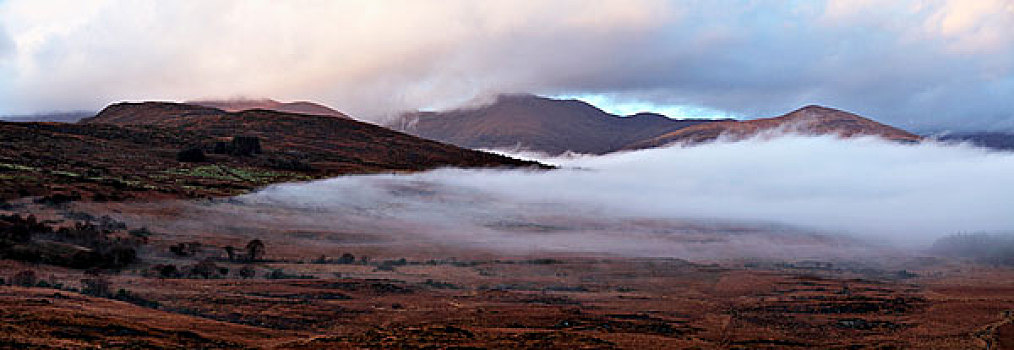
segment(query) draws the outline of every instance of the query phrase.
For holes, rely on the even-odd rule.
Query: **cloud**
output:
[[[973,147],[936,144],[903,145],[874,138],[839,139],[831,137],[788,136],[776,138],[758,138],[736,143],[716,143],[687,148],[672,147],[601,156],[552,159],[565,169],[548,171],[446,169],[408,175],[349,176],[314,182],[274,185],[255,193],[215,203],[190,205],[174,223],[159,215],[152,224],[167,232],[256,232],[266,227],[282,234],[317,232],[327,241],[342,242],[344,235],[366,236],[422,246],[446,245],[517,252],[552,251],[691,258],[740,257],[816,257],[877,255],[884,246],[924,249],[936,238],[958,232],[991,232],[1014,231],[1014,218],[1010,214],[1010,199],[1014,197],[1009,181],[1014,175],[1014,153],[996,153]],[[214,226],[193,228],[210,217],[216,218]]]
[[[450,107],[480,95],[501,92],[532,92],[553,95],[604,95],[615,101],[704,107],[744,116],[774,116],[808,103],[821,103],[857,112],[888,122],[914,128],[1014,128],[1014,42],[1014,14],[1008,1],[905,1],[743,2],[721,1],[514,1],[510,2],[316,1],[274,2],[191,1],[162,2],[142,1],[65,2],[13,0],[0,4],[0,22],[18,44],[11,77],[5,77],[8,114],[57,109],[98,108],[115,100],[172,99],[243,96],[318,100],[363,118],[377,119],[405,109]]]
[[[12,40],[6,32],[3,27],[0,27],[0,62],[4,62],[8,57],[14,53],[14,44]]]

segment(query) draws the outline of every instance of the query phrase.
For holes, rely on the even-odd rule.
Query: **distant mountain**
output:
[[[320,104],[305,101],[287,102],[281,102],[270,99],[234,99],[232,100],[210,100],[188,101],[186,104],[196,105],[220,109],[229,112],[238,112],[247,110],[260,109],[301,114],[331,116],[334,117],[349,118],[347,115],[331,108]]]
[[[42,113],[19,115],[10,115],[0,116],[0,120],[12,122],[59,122],[72,123],[84,118],[94,116],[96,113],[92,111],[71,111],[67,112],[58,112]]]
[[[947,133],[930,137],[938,140],[948,142],[967,142],[977,146],[989,148],[997,150],[1014,151],[1014,132],[956,132],[954,133]]]
[[[696,125],[671,132],[629,145],[625,149],[631,150],[663,146],[675,143],[696,144],[713,141],[721,137],[735,140],[747,138],[763,131],[778,130],[807,135],[836,135],[842,137],[865,136],[876,136],[895,141],[918,142],[922,137],[894,127],[876,122],[852,113],[826,107],[811,105],[799,109],[779,117],[741,121],[726,121]]]
[[[391,126],[408,133],[473,149],[493,149],[518,148],[556,155],[569,151],[580,153],[603,154],[618,150],[632,143],[658,136],[693,125],[716,122],[712,120],[674,120],[658,114],[646,113],[623,117],[607,113],[587,103],[577,100],[560,100],[524,94],[498,96],[492,104],[473,108],[466,108],[444,112],[416,112],[403,115]]]
[[[343,174],[413,171],[447,167],[542,167],[538,164],[436,142],[350,119],[262,110],[228,112],[214,108],[167,102],[115,103],[92,117],[75,124],[59,123],[20,123],[0,122],[0,183],[0,199],[34,196],[50,197],[55,201],[72,199],[117,200],[127,198],[196,197],[233,195],[273,183],[329,177]]]

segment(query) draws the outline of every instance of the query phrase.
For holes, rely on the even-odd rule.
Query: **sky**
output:
[[[608,111],[620,114],[647,107],[678,117],[762,117],[778,115],[811,103],[844,109],[912,130],[969,129],[1014,130],[1014,2],[1003,0],[831,0],[799,1],[665,0],[454,1],[304,1],[0,0],[0,114],[20,114],[59,110],[99,109],[113,102],[128,100],[188,100],[202,98],[266,98],[318,101],[362,119],[380,121],[407,110],[451,108],[483,96],[520,92],[593,99]]]

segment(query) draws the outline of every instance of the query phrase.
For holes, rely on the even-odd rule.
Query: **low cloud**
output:
[[[280,232],[318,232],[337,243],[342,235],[364,235],[424,245],[438,244],[515,252],[549,251],[688,258],[869,256],[887,249],[925,249],[934,239],[957,232],[998,232],[1014,230],[1010,204],[1014,194],[1008,180],[1014,177],[1014,153],[998,153],[963,145],[924,144],[904,145],[873,138],[839,139],[831,137],[786,136],[777,138],[760,138],[734,143],[716,143],[687,148],[673,147],[610,155],[549,159],[564,168],[554,171],[445,169],[409,175],[349,176],[314,182],[275,185],[252,194],[210,204],[192,205],[167,229],[172,233],[187,225],[207,225],[206,217],[233,224],[211,228],[217,231],[253,232],[242,227],[270,227]]]

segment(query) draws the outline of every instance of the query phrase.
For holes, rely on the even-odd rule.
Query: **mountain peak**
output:
[[[198,100],[185,102],[188,104],[220,109],[228,112],[238,112],[247,110],[260,109],[291,113],[328,116],[351,119],[347,115],[331,108],[317,103],[306,101],[282,102],[267,98],[254,99],[242,98],[237,99],[215,100]]]
[[[795,112],[807,112],[814,113],[812,112],[824,113],[839,112],[843,112],[841,110],[829,107],[814,104],[810,104],[800,108],[790,113],[791,114]]]

